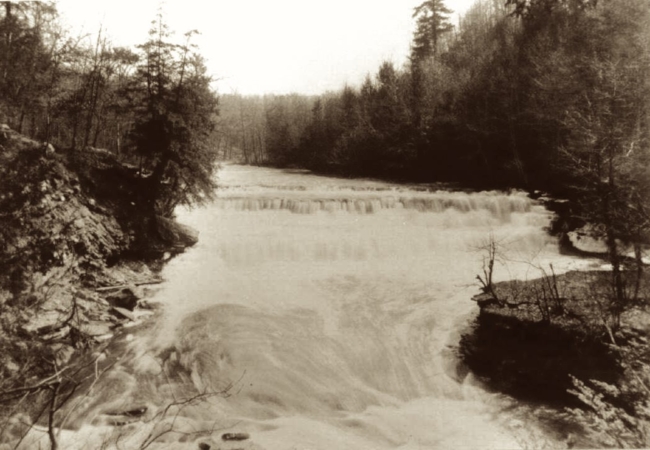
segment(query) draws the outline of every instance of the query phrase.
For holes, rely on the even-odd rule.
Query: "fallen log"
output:
[[[95,289],[96,292],[105,292],[113,290],[127,288],[133,285],[137,286],[161,284],[165,280],[159,279],[153,279],[155,280],[150,280],[137,282],[128,284],[124,284],[100,287]]]

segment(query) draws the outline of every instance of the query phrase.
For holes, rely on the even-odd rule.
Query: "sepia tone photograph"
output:
[[[0,1],[0,450],[368,450],[601,449],[650,448],[650,0],[224,0]]]

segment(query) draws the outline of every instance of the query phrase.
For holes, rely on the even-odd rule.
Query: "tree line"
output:
[[[415,8],[416,27],[408,63],[402,69],[386,61],[357,88],[346,86],[339,91],[311,97],[295,95],[250,98],[237,96],[233,103],[247,116],[257,116],[256,128],[264,135],[261,154],[247,161],[278,165],[297,164],[313,169],[349,175],[388,176],[422,180],[453,180],[505,186],[512,185],[534,188],[558,188],[558,176],[570,177],[563,168],[569,154],[576,155],[589,127],[604,137],[614,131],[611,127],[627,127],[615,144],[619,148],[640,147],[645,142],[647,99],[649,7],[643,1],[524,0],[479,0],[462,18],[456,28],[449,23],[450,12],[441,0],[430,0]],[[615,116],[615,122],[604,127],[584,121],[604,120]],[[234,126],[225,126],[223,132],[234,136]],[[236,126],[246,129],[246,119]]]
[[[295,95],[255,97],[230,96],[229,103],[236,106],[236,115],[229,106],[223,114],[232,119],[221,130],[247,163],[305,167],[320,172],[348,176],[374,176],[416,181],[454,181],[479,187],[520,188],[545,191],[568,199],[573,224],[589,224],[589,232],[606,242],[611,265],[613,308],[622,309],[639,299],[644,244],[650,243],[650,2],[638,0],[478,0],[454,27],[449,20],[451,12],[441,0],[426,0],[413,11],[415,27],[408,64],[400,68],[386,61],[357,88],[348,86],[316,97]],[[632,258],[636,272],[625,269]]]
[[[215,157],[212,141],[219,106],[204,61],[192,43],[193,31],[178,40],[167,26],[161,11],[152,21],[148,41],[134,48],[112,46],[106,31],[102,29],[94,36],[74,36],[62,25],[54,2],[19,2],[3,1],[0,8],[0,121],[9,125],[13,129],[67,154],[78,155],[100,148],[108,151],[125,164],[136,167],[144,185],[141,205],[153,214],[171,216],[175,204],[199,201],[210,196],[214,188],[213,174]]]

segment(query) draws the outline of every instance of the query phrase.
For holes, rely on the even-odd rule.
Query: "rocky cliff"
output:
[[[149,313],[142,308],[147,286],[160,282],[156,272],[162,254],[181,251],[198,240],[196,234],[168,218],[161,218],[145,213],[138,202],[145,176],[134,167],[121,163],[112,153],[91,148],[80,151],[57,151],[53,147],[27,138],[2,125],[0,129],[0,350],[3,356],[0,366],[0,391],[6,392],[34,384],[65,366],[75,353],[92,347],[94,343],[107,340],[120,328]]]

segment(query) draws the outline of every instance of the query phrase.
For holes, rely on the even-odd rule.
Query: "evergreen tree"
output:
[[[445,6],[443,0],[427,0],[415,8],[413,16],[416,20],[416,27],[411,48],[410,94],[409,101],[413,117],[413,122],[416,128],[421,127],[423,105],[421,100],[424,95],[425,73],[424,63],[427,59],[434,58],[438,55],[439,48],[442,36],[452,30],[453,26],[449,21],[449,15],[453,12]]]
[[[137,117],[131,135],[135,150],[141,159],[141,172],[150,171],[148,194],[145,199],[148,206],[154,213],[166,216],[171,216],[176,205],[200,202],[212,196],[215,185],[213,176],[216,153],[212,151],[209,139],[214,126],[214,117],[217,112],[217,99],[210,87],[211,81],[202,58],[192,52],[188,41],[192,33],[187,33],[188,42],[184,45],[176,45],[169,41],[170,33],[160,12],[150,31],[150,40],[139,47],[144,56],[137,75],[137,88],[140,94]]]
[[[443,0],[426,0],[414,9],[413,17],[416,19],[416,25],[411,52],[411,59],[415,62],[419,62],[429,57],[437,55],[442,36],[453,29],[453,25],[449,21],[449,15],[453,12],[445,6]]]

